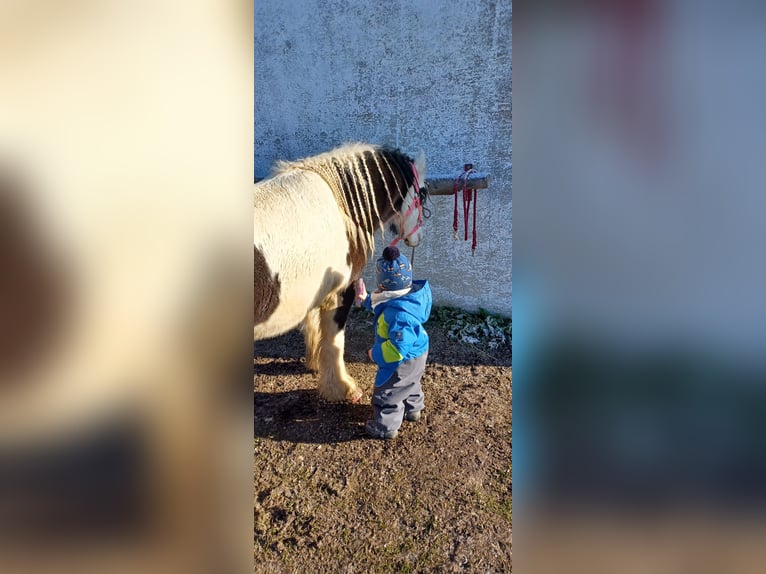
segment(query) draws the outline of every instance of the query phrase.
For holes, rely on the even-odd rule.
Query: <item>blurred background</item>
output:
[[[761,261],[764,244],[762,174],[763,91],[766,86],[763,52],[766,11],[756,3],[635,0],[620,2],[516,2],[515,192],[514,389],[515,566],[522,572],[760,572],[766,486],[766,386],[766,310],[762,293],[766,271]]]
[[[178,1],[5,0],[0,5],[0,386],[0,560],[4,572],[118,572],[227,571],[252,568],[252,411],[244,382],[250,379],[250,281],[252,126],[252,4]]]

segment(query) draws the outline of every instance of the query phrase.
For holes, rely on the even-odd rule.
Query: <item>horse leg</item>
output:
[[[330,401],[339,401],[348,400],[352,402],[358,402],[362,396],[362,392],[352,377],[347,373],[343,357],[344,353],[345,337],[344,328],[355,294],[354,284],[350,284],[341,294],[332,294],[325,302],[320,311],[320,369],[319,392],[321,396]]]
[[[316,308],[309,311],[303,323],[302,328],[304,336],[306,351],[306,367],[310,370],[315,372],[319,371],[320,365],[320,342],[321,338],[320,325],[320,310]]]

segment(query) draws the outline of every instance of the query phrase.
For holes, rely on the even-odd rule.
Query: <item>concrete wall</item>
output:
[[[511,0],[397,0],[363,3],[352,0],[284,0],[255,3],[255,177],[265,177],[275,159],[292,159],[324,151],[348,140],[395,145],[411,155],[422,149],[426,154],[429,175],[457,175],[465,162],[473,162],[476,169],[492,173],[491,189],[478,192],[478,248],[472,257],[470,243],[452,239],[453,197],[433,197],[425,242],[415,252],[415,277],[431,280],[435,302],[474,310],[479,307],[510,316],[511,312],[511,224],[512,202],[511,169]],[[364,276],[370,282],[375,274],[369,265]],[[379,241],[377,257],[384,245]]]

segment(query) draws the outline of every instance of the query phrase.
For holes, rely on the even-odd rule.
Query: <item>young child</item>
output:
[[[429,339],[423,324],[429,319],[432,303],[430,286],[426,280],[412,282],[412,266],[406,257],[394,246],[384,248],[382,256],[376,263],[378,288],[368,295],[363,279],[358,280],[356,304],[373,312],[375,319],[375,342],[368,354],[378,367],[372,400],[374,419],[366,422],[366,433],[374,438],[391,439],[396,437],[403,420],[418,421],[424,408],[424,396],[420,382],[425,368]]]

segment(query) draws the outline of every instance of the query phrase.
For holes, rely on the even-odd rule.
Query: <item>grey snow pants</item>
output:
[[[399,429],[403,421],[404,414],[420,412],[424,407],[424,395],[422,390],[421,381],[425,368],[428,351],[419,356],[400,363],[396,370],[392,375],[383,385],[374,387],[372,402],[374,417],[379,426],[387,431],[393,431]]]

